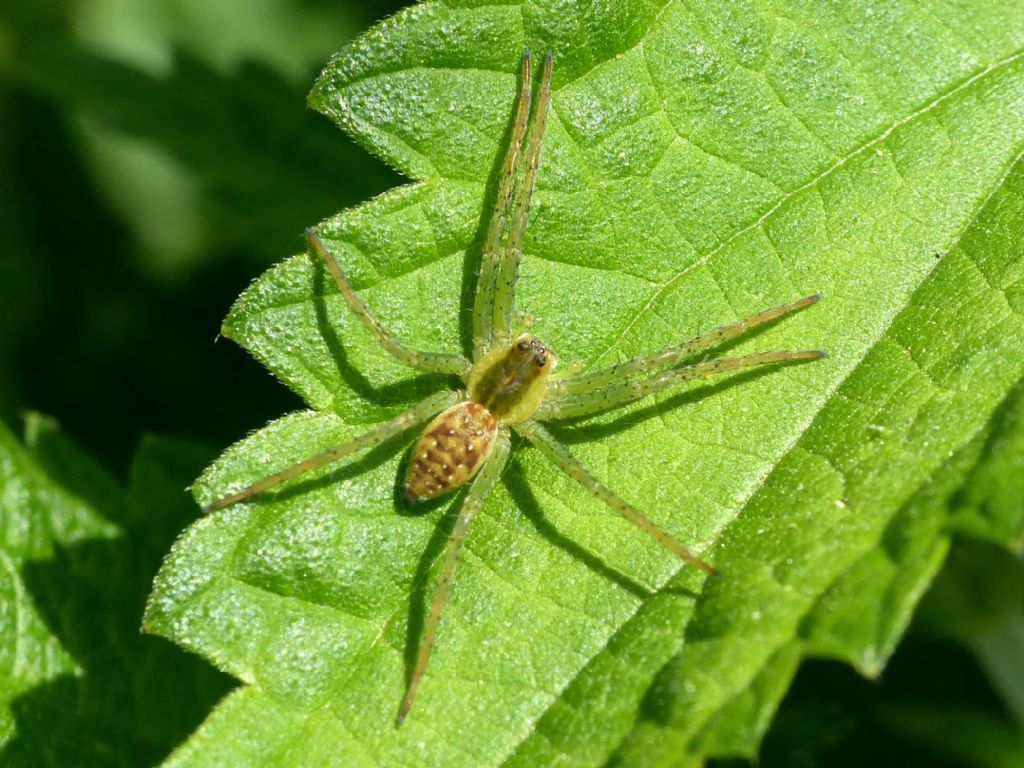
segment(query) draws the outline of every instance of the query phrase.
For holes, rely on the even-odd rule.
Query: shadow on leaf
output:
[[[30,451],[53,485],[87,503],[124,532],[107,538],[92,538],[66,545],[55,544],[51,558],[24,562],[20,575],[34,606],[52,634],[76,662],[74,675],[62,675],[31,688],[11,702],[16,734],[0,751],[0,764],[7,766],[137,766],[157,763],[204,719],[213,705],[232,688],[233,681],[198,658],[192,657],[163,639],[140,634],[139,624],[152,579],[175,534],[195,516],[196,510],[182,488],[208,459],[208,452],[187,444],[150,440],[139,450],[132,493],[115,497],[109,493],[116,486],[55,430],[45,429],[35,436]]]

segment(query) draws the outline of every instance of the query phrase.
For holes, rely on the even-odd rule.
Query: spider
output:
[[[595,414],[637,401],[691,379],[707,377],[746,367],[817,359],[827,355],[821,351],[773,351],[678,364],[751,329],[803,309],[821,299],[820,293],[763,311],[661,351],[584,373],[582,360],[555,374],[556,354],[529,331],[530,318],[516,314],[513,303],[524,238],[551,98],[552,52],[545,56],[540,88],[531,124],[531,57],[528,49],[521,62],[521,81],[510,138],[485,239],[472,316],[472,357],[407,348],[385,328],[353,288],[332,254],[312,229],[305,231],[309,248],[325,263],[347,305],[389,353],[413,370],[460,377],[465,388],[437,393],[365,433],[268,476],[205,506],[207,513],[243,501],[294,478],[378,444],[431,418],[412,451],[405,479],[405,494],[410,503],[435,498],[472,482],[464,498],[447,545],[418,653],[396,720],[401,726],[412,706],[429,661],[443,611],[451,591],[457,562],[472,522],[499,479],[510,455],[510,432],[517,433],[584,488],[681,559],[712,576],[718,573],[645,515],[600,482],[543,426],[544,422]],[[526,330],[513,336],[514,320]],[[525,142],[525,165],[519,178]]]

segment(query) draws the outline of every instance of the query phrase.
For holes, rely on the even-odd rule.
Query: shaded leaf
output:
[[[229,687],[226,678],[162,641],[140,635],[138,629],[147,586],[174,531],[193,515],[180,488],[206,457],[206,451],[178,442],[148,438],[136,457],[130,489],[126,491],[60,433],[54,422],[34,414],[29,416],[24,446],[0,425],[0,588],[4,596],[0,618],[0,763],[6,766],[136,766],[155,763],[183,737]]]

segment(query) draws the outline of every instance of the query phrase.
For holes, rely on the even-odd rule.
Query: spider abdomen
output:
[[[405,483],[406,496],[412,501],[431,499],[458,488],[471,479],[492,451],[498,428],[497,421],[487,408],[472,400],[452,406],[440,414],[428,425],[419,439],[410,458]]]

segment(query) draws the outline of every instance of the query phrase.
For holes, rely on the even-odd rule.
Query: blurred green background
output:
[[[208,446],[209,456],[279,414],[302,407],[298,399],[231,343],[215,342],[219,324],[235,297],[265,268],[300,249],[302,228],[402,181],[323,118],[305,108],[305,95],[327,58],[355,35],[406,3],[314,0],[85,0],[43,3],[9,0],[0,7],[0,418],[18,433],[24,409],[55,415],[67,434],[119,477],[125,477],[136,446],[146,432],[179,437]],[[857,765],[1024,766],[1024,574],[1020,559],[985,544],[962,542],[927,598],[913,629],[880,682],[865,681],[844,665],[826,661],[805,663],[764,744],[762,766]],[[197,723],[206,713],[199,707],[181,720]],[[150,573],[133,589],[147,591]]]
[[[305,108],[305,96],[320,68],[347,40],[403,3],[340,3],[327,0],[223,0],[90,0],[62,3],[15,1],[0,11],[0,224],[3,234],[0,267],[0,414],[11,424],[25,407],[54,414],[79,442],[116,468],[124,467],[142,431],[174,433],[224,446],[267,420],[301,404],[231,343],[213,343],[222,317],[243,288],[267,266],[300,249],[303,227],[398,183],[398,178],[352,143],[327,120]]]

